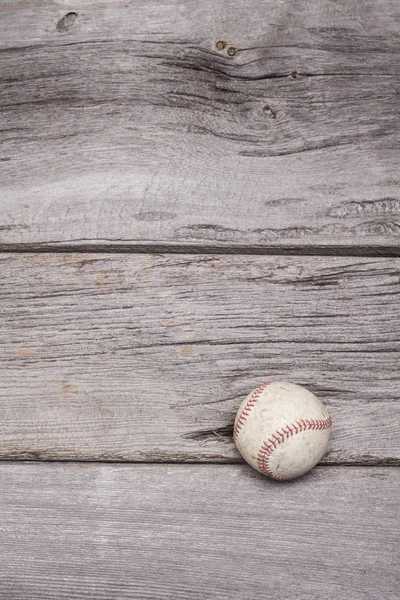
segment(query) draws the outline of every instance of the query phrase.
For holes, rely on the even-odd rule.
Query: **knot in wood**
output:
[[[79,15],[75,12],[70,12],[65,15],[65,16],[61,18],[57,24],[56,28],[58,32],[63,33],[64,33],[70,30],[74,25],[78,16]]]

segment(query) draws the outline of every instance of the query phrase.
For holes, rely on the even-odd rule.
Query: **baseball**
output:
[[[282,382],[270,382],[263,384],[247,396],[239,407],[234,424],[234,441],[243,458],[256,470],[276,480],[288,480],[301,476],[311,469],[320,461],[327,449],[332,421],[328,411],[319,399],[305,388],[294,384]]]

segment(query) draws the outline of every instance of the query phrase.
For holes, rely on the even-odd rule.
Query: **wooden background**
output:
[[[400,72],[400,6],[397,0],[314,0],[203,0],[6,0],[0,7],[0,597],[6,600],[111,599],[224,599],[280,598],[353,600],[398,599],[400,456],[399,382],[400,316],[399,76]],[[335,421],[330,446],[320,466],[297,481],[281,485],[257,474],[243,463],[232,442],[233,419],[239,403],[248,392],[269,377],[303,384],[325,401]]]

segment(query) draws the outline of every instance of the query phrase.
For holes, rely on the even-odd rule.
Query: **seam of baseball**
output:
[[[327,419],[307,419],[301,420],[281,428],[282,429],[277,431],[266,441],[264,441],[257,455],[257,462],[258,468],[261,472],[270,477],[277,480],[285,480],[288,479],[275,473],[271,468],[269,462],[275,449],[288,438],[298,433],[309,430],[324,430],[330,428],[332,424],[332,419],[330,415]]]
[[[250,413],[263,391],[274,382],[266,382],[261,385],[255,390],[243,409],[235,424],[234,428],[233,437],[234,441],[236,441],[240,432]]]

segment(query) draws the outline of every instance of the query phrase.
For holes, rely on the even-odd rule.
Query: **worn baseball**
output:
[[[256,470],[276,480],[286,480],[298,477],[312,469],[321,459],[326,452],[330,435],[332,421],[327,409],[317,397],[305,388],[295,384],[280,382],[269,382],[261,385],[244,399],[237,413],[234,426],[234,441],[243,458]]]

